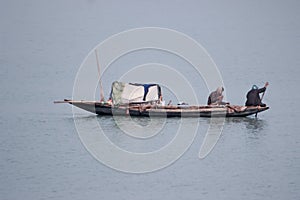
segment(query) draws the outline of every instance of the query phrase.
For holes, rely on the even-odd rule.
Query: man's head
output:
[[[253,90],[257,90],[258,88],[258,86],[254,85],[252,87]]]
[[[218,94],[222,94],[222,93],[224,90],[225,89],[221,86],[217,88],[217,92]]]

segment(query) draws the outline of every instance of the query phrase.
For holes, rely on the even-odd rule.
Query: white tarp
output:
[[[111,97],[114,104],[119,104],[136,103],[141,102],[158,101],[161,94],[161,90],[159,85],[155,84],[139,84],[133,83],[135,84],[129,83],[124,83],[115,81],[112,85]]]

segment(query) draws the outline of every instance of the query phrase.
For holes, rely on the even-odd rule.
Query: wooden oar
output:
[[[265,91],[267,90],[265,90],[262,95],[260,101],[261,99],[261,103],[265,94]]]
[[[262,95],[261,99],[261,103],[265,94],[266,90],[265,90]],[[269,82],[266,82],[264,87],[267,89],[267,87],[269,84]]]
[[[265,94],[266,90],[265,90],[262,95],[260,99],[260,101],[261,103]],[[266,82],[264,87],[266,88],[269,84],[270,83]],[[256,112],[255,117],[257,117],[258,112]]]

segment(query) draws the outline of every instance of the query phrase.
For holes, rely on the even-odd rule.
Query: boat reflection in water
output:
[[[242,118],[226,118],[226,123],[229,125],[241,127],[240,128],[244,131],[242,132],[246,131],[249,138],[256,139],[258,139],[264,132],[264,130],[268,125],[266,120],[258,118],[246,117]]]

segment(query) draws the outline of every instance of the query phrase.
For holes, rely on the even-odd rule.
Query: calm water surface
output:
[[[190,3],[170,2],[159,3],[134,1],[130,4],[112,1],[108,3],[89,0],[80,2],[68,1],[15,1],[1,2],[0,90],[0,125],[1,129],[0,152],[0,199],[137,199],[300,199],[300,154],[299,150],[300,136],[298,101],[300,97],[298,91],[300,66],[299,53],[299,12],[300,5],[298,1],[288,1],[280,3],[268,1],[213,3],[191,1]],[[92,157],[81,143],[75,128],[71,107],[67,105],[53,105],[53,100],[71,98],[74,80],[78,68],[88,52],[97,44],[111,35],[130,28],[145,26],[157,26],[175,29],[192,37],[203,45],[211,55],[218,66],[224,81],[227,100],[235,104],[244,104],[246,91],[254,84],[263,85],[265,81],[269,81],[270,85],[263,100],[272,108],[256,118],[244,118],[226,119],[221,138],[209,156],[202,160],[198,158],[199,150],[210,122],[209,119],[199,119],[199,128],[194,142],[185,154],[171,166],[156,172],[136,175],[119,172],[105,166]],[[165,120],[165,130],[149,140],[135,141],[124,134],[111,117],[99,117],[83,112],[77,118],[90,131],[97,131],[95,127],[89,126],[90,120],[97,120],[110,139],[121,147],[136,151],[145,152],[161,147],[173,138],[180,119],[176,118]],[[155,62],[169,64],[185,75],[197,90],[201,105],[205,103],[208,92],[202,79],[196,76],[186,63],[173,56],[151,51],[129,55],[117,62],[108,70],[103,78],[105,95],[109,94],[111,82],[121,75],[120,66],[125,65],[124,71],[142,62]],[[148,125],[148,119],[133,119],[140,126]]]

